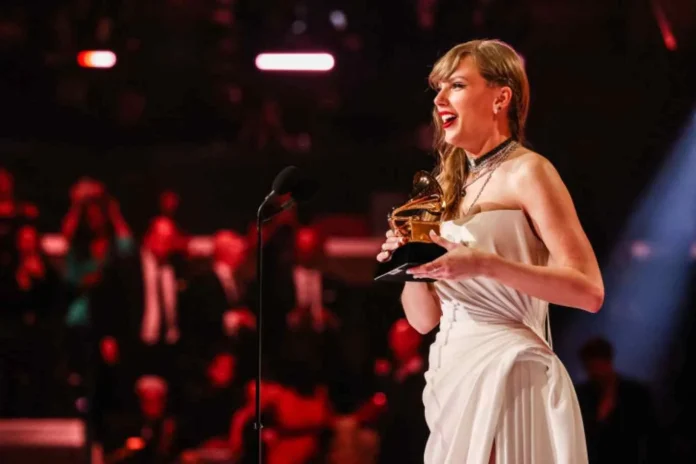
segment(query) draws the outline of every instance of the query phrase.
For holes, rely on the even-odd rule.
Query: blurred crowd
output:
[[[258,288],[256,278],[255,229],[213,231],[210,253],[195,253],[192,238],[177,221],[178,195],[169,189],[159,195],[159,206],[142,237],[136,237],[104,183],[91,178],[80,178],[69,191],[71,206],[64,215],[60,234],[66,245],[58,262],[46,250],[56,249],[35,226],[41,208],[15,197],[14,178],[8,170],[0,167],[0,417],[82,417],[88,426],[89,440],[108,462],[256,462],[255,393]],[[381,290],[372,288],[363,299],[355,295],[364,291],[326,272],[325,238],[319,226],[300,223],[294,213],[287,210],[264,227],[264,336],[262,394],[263,449],[268,463],[419,463],[428,433],[422,412],[422,394],[429,336],[419,335],[399,314],[397,289],[389,288],[390,305],[374,296]],[[613,366],[613,348],[605,339],[590,340],[579,352],[589,380],[577,385],[592,462],[659,462],[668,447],[649,388],[618,373]],[[381,312],[376,326],[373,311]]]
[[[0,6],[0,87],[2,127],[12,140],[47,141],[47,145],[16,155],[42,165],[43,177],[27,179],[0,166],[0,418],[81,416],[88,426],[89,438],[109,462],[255,462],[254,389],[257,326],[256,229],[245,219],[254,208],[259,182],[271,164],[309,160],[323,178],[323,210],[367,211],[372,192],[404,191],[415,169],[431,167],[430,95],[425,80],[431,62],[452,44],[476,37],[497,37],[512,43],[529,59],[534,99],[529,137],[567,176],[595,247],[607,247],[625,206],[658,159],[629,158],[630,166],[648,165],[644,174],[625,169],[625,159],[612,153],[660,152],[651,119],[661,113],[666,74],[663,46],[649,6],[640,2],[504,2],[492,0],[411,0],[395,9],[390,2],[297,0],[133,1],[58,0],[39,3],[8,1]],[[430,335],[420,336],[403,320],[396,286],[357,286],[331,272],[324,246],[333,230],[349,235],[354,224],[335,224],[331,232],[289,210],[264,226],[264,313],[263,444],[268,463],[419,463],[427,435],[421,399]],[[664,436],[649,389],[614,370],[612,346],[603,340],[591,340],[579,352],[589,380],[578,388],[592,462],[664,462],[666,456],[694,456],[693,440]],[[254,55],[266,49],[328,49],[337,56],[337,70],[320,78],[264,74],[253,69]],[[79,69],[74,58],[81,49],[114,49],[119,64],[108,72]],[[120,180],[119,197],[97,176],[80,178],[68,189],[60,183],[100,169],[111,186]],[[597,185],[625,185],[607,205],[605,191],[587,188],[587,177]],[[178,171],[182,190],[161,188]],[[181,203],[188,198],[196,213],[183,220]],[[192,228],[211,237],[205,247],[197,243]],[[179,148],[193,138],[206,146]],[[27,192],[41,204],[26,201],[16,192]],[[54,197],[70,197],[67,211]],[[668,104],[680,109],[684,102],[672,97]],[[218,210],[235,218],[217,221]],[[62,217],[59,231],[46,227]],[[360,237],[376,232],[359,226]],[[638,100],[646,110],[633,110]],[[85,168],[86,159],[99,169]]]
[[[100,181],[83,177],[70,190],[71,206],[64,216],[61,232],[66,247],[59,265],[47,254],[45,241],[35,226],[40,208],[15,198],[12,173],[0,168],[1,305],[2,357],[0,413],[3,417],[85,417],[91,437],[111,462],[170,462],[177,457],[194,460],[213,455],[255,463],[254,392],[256,368],[257,286],[255,275],[255,232],[221,230],[213,232],[211,253],[203,257],[191,252],[191,237],[176,223],[177,195],[171,191],[161,192],[160,207],[141,238],[134,236],[116,201]],[[417,462],[428,434],[419,407],[425,367],[422,338],[402,318],[392,318],[382,349],[372,346],[361,308],[352,308],[351,287],[322,271],[325,238],[317,227],[299,224],[293,212],[281,214],[264,229],[264,269],[267,284],[264,297],[263,436],[268,462]]]

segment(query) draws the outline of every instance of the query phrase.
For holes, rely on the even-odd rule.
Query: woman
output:
[[[439,235],[431,233],[433,241],[448,250],[441,258],[409,270],[416,280],[405,284],[401,299],[409,323],[422,334],[440,324],[440,330],[431,348],[423,400],[430,436],[425,451],[425,463],[587,463],[587,454],[581,416],[571,379],[551,348],[546,328],[549,302],[594,313],[600,309],[604,298],[603,282],[593,250],[581,226],[568,191],[550,162],[522,145],[530,93],[522,60],[510,46],[496,40],[466,42],[453,48],[437,62],[428,78],[437,91],[434,113],[440,162],[437,174],[445,195],[446,207]],[[385,262],[407,240],[390,231],[377,259]],[[434,283],[417,282],[419,278],[434,279]]]

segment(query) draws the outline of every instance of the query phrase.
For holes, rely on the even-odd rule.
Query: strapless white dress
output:
[[[431,348],[423,398],[426,419],[430,432],[424,455],[425,464],[488,464],[493,447],[497,464],[575,464],[588,462],[583,424],[575,390],[567,371],[551,348],[547,327],[548,303],[520,292],[489,278],[478,277],[459,281],[439,281],[434,284],[441,301],[442,313],[439,330]],[[499,255],[510,260],[535,265],[548,264],[548,251],[532,230],[522,210],[482,211],[464,220],[443,222],[441,234],[451,241],[468,241],[470,246]]]

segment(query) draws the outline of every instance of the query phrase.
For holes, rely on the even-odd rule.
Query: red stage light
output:
[[[112,68],[116,63],[117,59],[114,52],[106,50],[90,50],[88,51],[81,51],[77,57],[78,64],[82,67],[91,68],[100,68],[105,69]]]

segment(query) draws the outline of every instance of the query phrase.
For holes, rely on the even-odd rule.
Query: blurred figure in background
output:
[[[244,355],[244,363],[240,368],[243,378],[253,375],[253,359],[256,322],[256,317],[252,309],[255,299],[255,293],[251,291],[248,273],[245,266],[249,256],[248,244],[245,238],[231,230],[221,230],[214,235],[213,267],[192,279],[184,296],[186,300],[181,313],[182,341],[186,347],[186,356],[201,359],[209,359],[215,349],[224,346],[228,349]]]
[[[167,217],[177,223],[176,218],[178,213],[180,202],[180,198],[178,194],[174,191],[170,189],[166,189],[160,193],[159,198],[159,214],[162,216]]]
[[[325,240],[317,229],[313,227],[306,226],[299,229],[295,236],[295,265],[293,269],[293,285],[295,300],[294,307],[287,317],[288,326],[292,329],[304,326],[311,327],[314,332],[321,332],[338,328],[339,320],[327,306],[327,297],[332,293],[327,288],[327,278],[322,271],[321,266],[324,255]]]
[[[176,230],[170,219],[158,218],[151,222],[139,252],[116,259],[105,268],[102,280],[93,292],[93,334],[100,356],[96,363],[98,384],[95,388],[96,404],[93,408],[95,419],[101,430],[108,430],[108,414],[117,409],[132,387],[134,379],[143,375],[156,375],[163,378],[169,386],[170,405],[174,407],[179,399],[178,382],[180,346],[179,311],[180,294],[186,285],[179,272],[169,259],[174,249]]]
[[[292,379],[285,379],[281,382],[264,382],[262,386],[261,405],[263,417],[264,432],[265,462],[271,464],[309,463],[321,462],[328,442],[327,432],[333,428],[334,418],[326,387],[318,383],[303,371],[297,371]],[[230,431],[230,444],[234,456],[244,463],[256,463],[256,434],[250,435],[255,419],[255,382],[248,382],[246,400],[243,406],[233,414]]]
[[[38,208],[30,203],[20,201],[16,198],[14,177],[10,171],[0,166],[0,301],[2,301],[3,289],[12,287],[14,278],[13,272],[16,256],[15,241],[18,229],[23,225],[34,223],[39,214]]]
[[[428,438],[428,428],[422,413],[413,406],[421,400],[425,381],[424,376],[426,364],[420,351],[422,336],[412,328],[405,318],[400,318],[392,326],[388,335],[391,360],[378,360],[375,366],[376,373],[380,379],[381,390],[386,393],[387,409],[380,422],[380,434],[381,438],[379,462],[384,464],[393,463],[422,463],[422,451]]]
[[[83,375],[87,366],[88,326],[90,319],[90,292],[102,280],[104,268],[115,259],[130,255],[134,250],[134,243],[130,228],[121,213],[118,201],[109,195],[102,183],[89,178],[83,178],[74,184],[70,192],[71,206],[63,220],[62,234],[69,246],[65,260],[65,280],[70,285],[72,294],[65,318],[67,328],[66,337],[67,364],[73,378]]]
[[[15,264],[6,271],[14,278],[6,281],[0,304],[0,417],[40,417],[56,413],[63,404],[44,394],[46,388],[55,389],[57,379],[58,331],[53,329],[58,325],[62,310],[63,294],[58,275],[48,263],[41,249],[39,234],[32,225],[24,225],[17,230],[15,247],[13,253],[16,257]]]
[[[613,347],[605,338],[593,338],[585,343],[580,351],[580,357],[588,378],[587,382],[576,387],[582,412],[585,431],[587,438],[590,463],[596,464],[621,462],[642,463],[663,462],[664,456],[658,447],[659,431],[653,398],[649,389],[637,381],[626,378],[616,371],[613,364]]]
[[[178,451],[178,421],[171,411],[169,388],[168,384],[162,377],[151,375],[138,377],[133,388],[136,399],[137,406],[136,410],[123,413],[112,429],[107,442],[104,447],[106,457],[105,462],[119,462],[131,464],[170,464]]]
[[[174,258],[182,262],[189,257],[189,247],[190,235],[182,227],[179,220],[179,215],[181,198],[177,192],[171,189],[165,189],[159,194],[158,201],[158,215],[155,217],[162,217],[170,219],[176,225],[177,235],[175,245]]]
[[[193,449],[197,448],[222,450],[229,449],[229,432],[233,413],[242,406],[244,399],[244,384],[237,376],[237,367],[239,357],[228,351],[221,349],[208,359],[203,372],[186,380],[189,385],[185,394],[186,407],[182,409],[184,417],[182,421],[182,446],[187,449]]]
[[[160,217],[152,221],[146,233],[139,253],[114,260],[104,271],[104,277],[101,284],[94,294],[95,329],[103,343],[104,339],[112,339],[117,343],[118,353],[132,355],[131,362],[140,364],[140,369],[157,373],[166,377],[166,371],[173,367],[170,363],[180,337],[178,316],[180,293],[187,284],[179,279],[178,271],[169,260],[173,252],[176,235],[175,225],[168,219]]]

